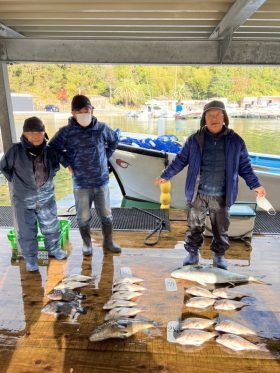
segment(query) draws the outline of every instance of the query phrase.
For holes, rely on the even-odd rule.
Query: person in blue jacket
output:
[[[83,242],[82,255],[92,255],[92,245],[90,232],[91,208],[93,202],[102,225],[103,241],[103,248],[115,253],[121,252],[121,248],[113,240],[112,215],[110,205],[108,160],[116,149],[119,139],[118,134],[110,128],[106,123],[100,122],[93,115],[93,107],[88,97],[81,95],[77,95],[73,97],[71,105],[72,116],[67,125],[59,129],[49,143],[51,147],[63,152],[67,161],[63,166],[69,166],[73,179],[73,184],[75,203],[77,214],[77,221]]]
[[[170,179],[181,171],[184,167],[188,166],[185,190],[187,202],[187,219],[189,229],[186,236],[185,249],[189,252],[182,265],[191,265],[199,263],[199,250],[203,243],[203,234],[205,227],[205,220],[208,211],[211,222],[213,235],[211,246],[213,253],[213,265],[223,269],[227,269],[227,264],[224,255],[229,246],[228,230],[229,226],[229,208],[236,201],[238,190],[238,175],[244,179],[248,187],[261,197],[266,195],[266,191],[261,185],[251,166],[247,149],[244,140],[236,133],[228,128],[229,120],[223,102],[215,100],[206,104],[203,111],[200,129],[189,137],[180,152],[155,182],[157,186]]]
[[[44,237],[45,247],[48,252],[49,256],[60,260],[67,257],[66,252],[60,248],[60,230],[54,193],[54,188],[53,179],[56,173],[59,169],[60,155],[53,149],[48,146],[46,141],[45,126],[39,118],[35,117],[31,117],[25,120],[23,127],[23,132],[19,143],[14,143],[0,161],[0,169],[9,182],[11,182],[12,192],[12,201],[15,211],[15,216],[17,223],[17,235],[23,256],[26,262],[26,270],[30,272],[38,271],[37,257],[38,247],[37,237],[38,229],[38,223]]]

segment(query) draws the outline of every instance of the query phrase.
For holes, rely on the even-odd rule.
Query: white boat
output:
[[[111,166],[120,186],[123,195],[128,199],[160,203],[160,189],[154,185],[155,178],[159,176],[166,166],[175,158],[176,154],[162,151],[141,148],[128,145],[120,144],[110,160]],[[280,176],[280,156],[276,156],[256,153],[250,153],[253,167],[262,185],[267,189],[267,197],[277,211],[280,211],[280,200],[279,196]],[[185,184],[187,167],[171,180],[172,187],[171,192],[171,207],[178,208],[185,208],[186,204],[185,195]],[[255,193],[248,188],[242,178],[239,179],[239,186],[238,201],[256,201]]]

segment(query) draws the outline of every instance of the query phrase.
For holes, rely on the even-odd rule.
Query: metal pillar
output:
[[[0,108],[1,106],[0,115],[0,124],[2,139],[3,147],[3,151],[6,152],[13,142],[16,142],[16,135],[14,121],[10,91],[9,85],[7,64],[3,63],[0,63]],[[15,218],[14,209],[11,202],[12,208],[13,224],[16,229],[17,227],[17,223]],[[19,243],[17,242],[18,255],[21,255],[21,249]],[[10,196],[11,194],[11,186],[9,182]]]

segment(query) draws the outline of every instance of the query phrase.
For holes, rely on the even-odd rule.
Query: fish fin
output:
[[[267,352],[271,352],[269,350],[264,343],[259,344],[257,345],[260,351]]]
[[[252,276],[249,276],[248,281],[254,282],[259,284],[272,285],[272,284],[266,282],[258,279]]]
[[[201,285],[205,287],[207,287],[207,283],[206,283],[202,281],[198,281],[197,279],[197,282]]]

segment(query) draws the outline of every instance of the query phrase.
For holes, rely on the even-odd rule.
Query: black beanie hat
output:
[[[82,108],[89,107],[93,107],[88,97],[87,97],[83,95],[77,95],[73,97],[71,105],[71,111],[78,111],[82,109]]]
[[[214,100],[205,105],[203,109],[203,113],[201,118],[200,125],[202,127],[206,125],[205,116],[206,112],[211,109],[219,109],[223,111],[224,117],[224,122],[226,127],[228,127],[229,123],[229,119],[226,111],[224,103],[222,101]]]
[[[34,117],[27,118],[24,122],[23,128],[23,132],[45,132],[45,127],[43,123],[39,118],[34,116]]]

